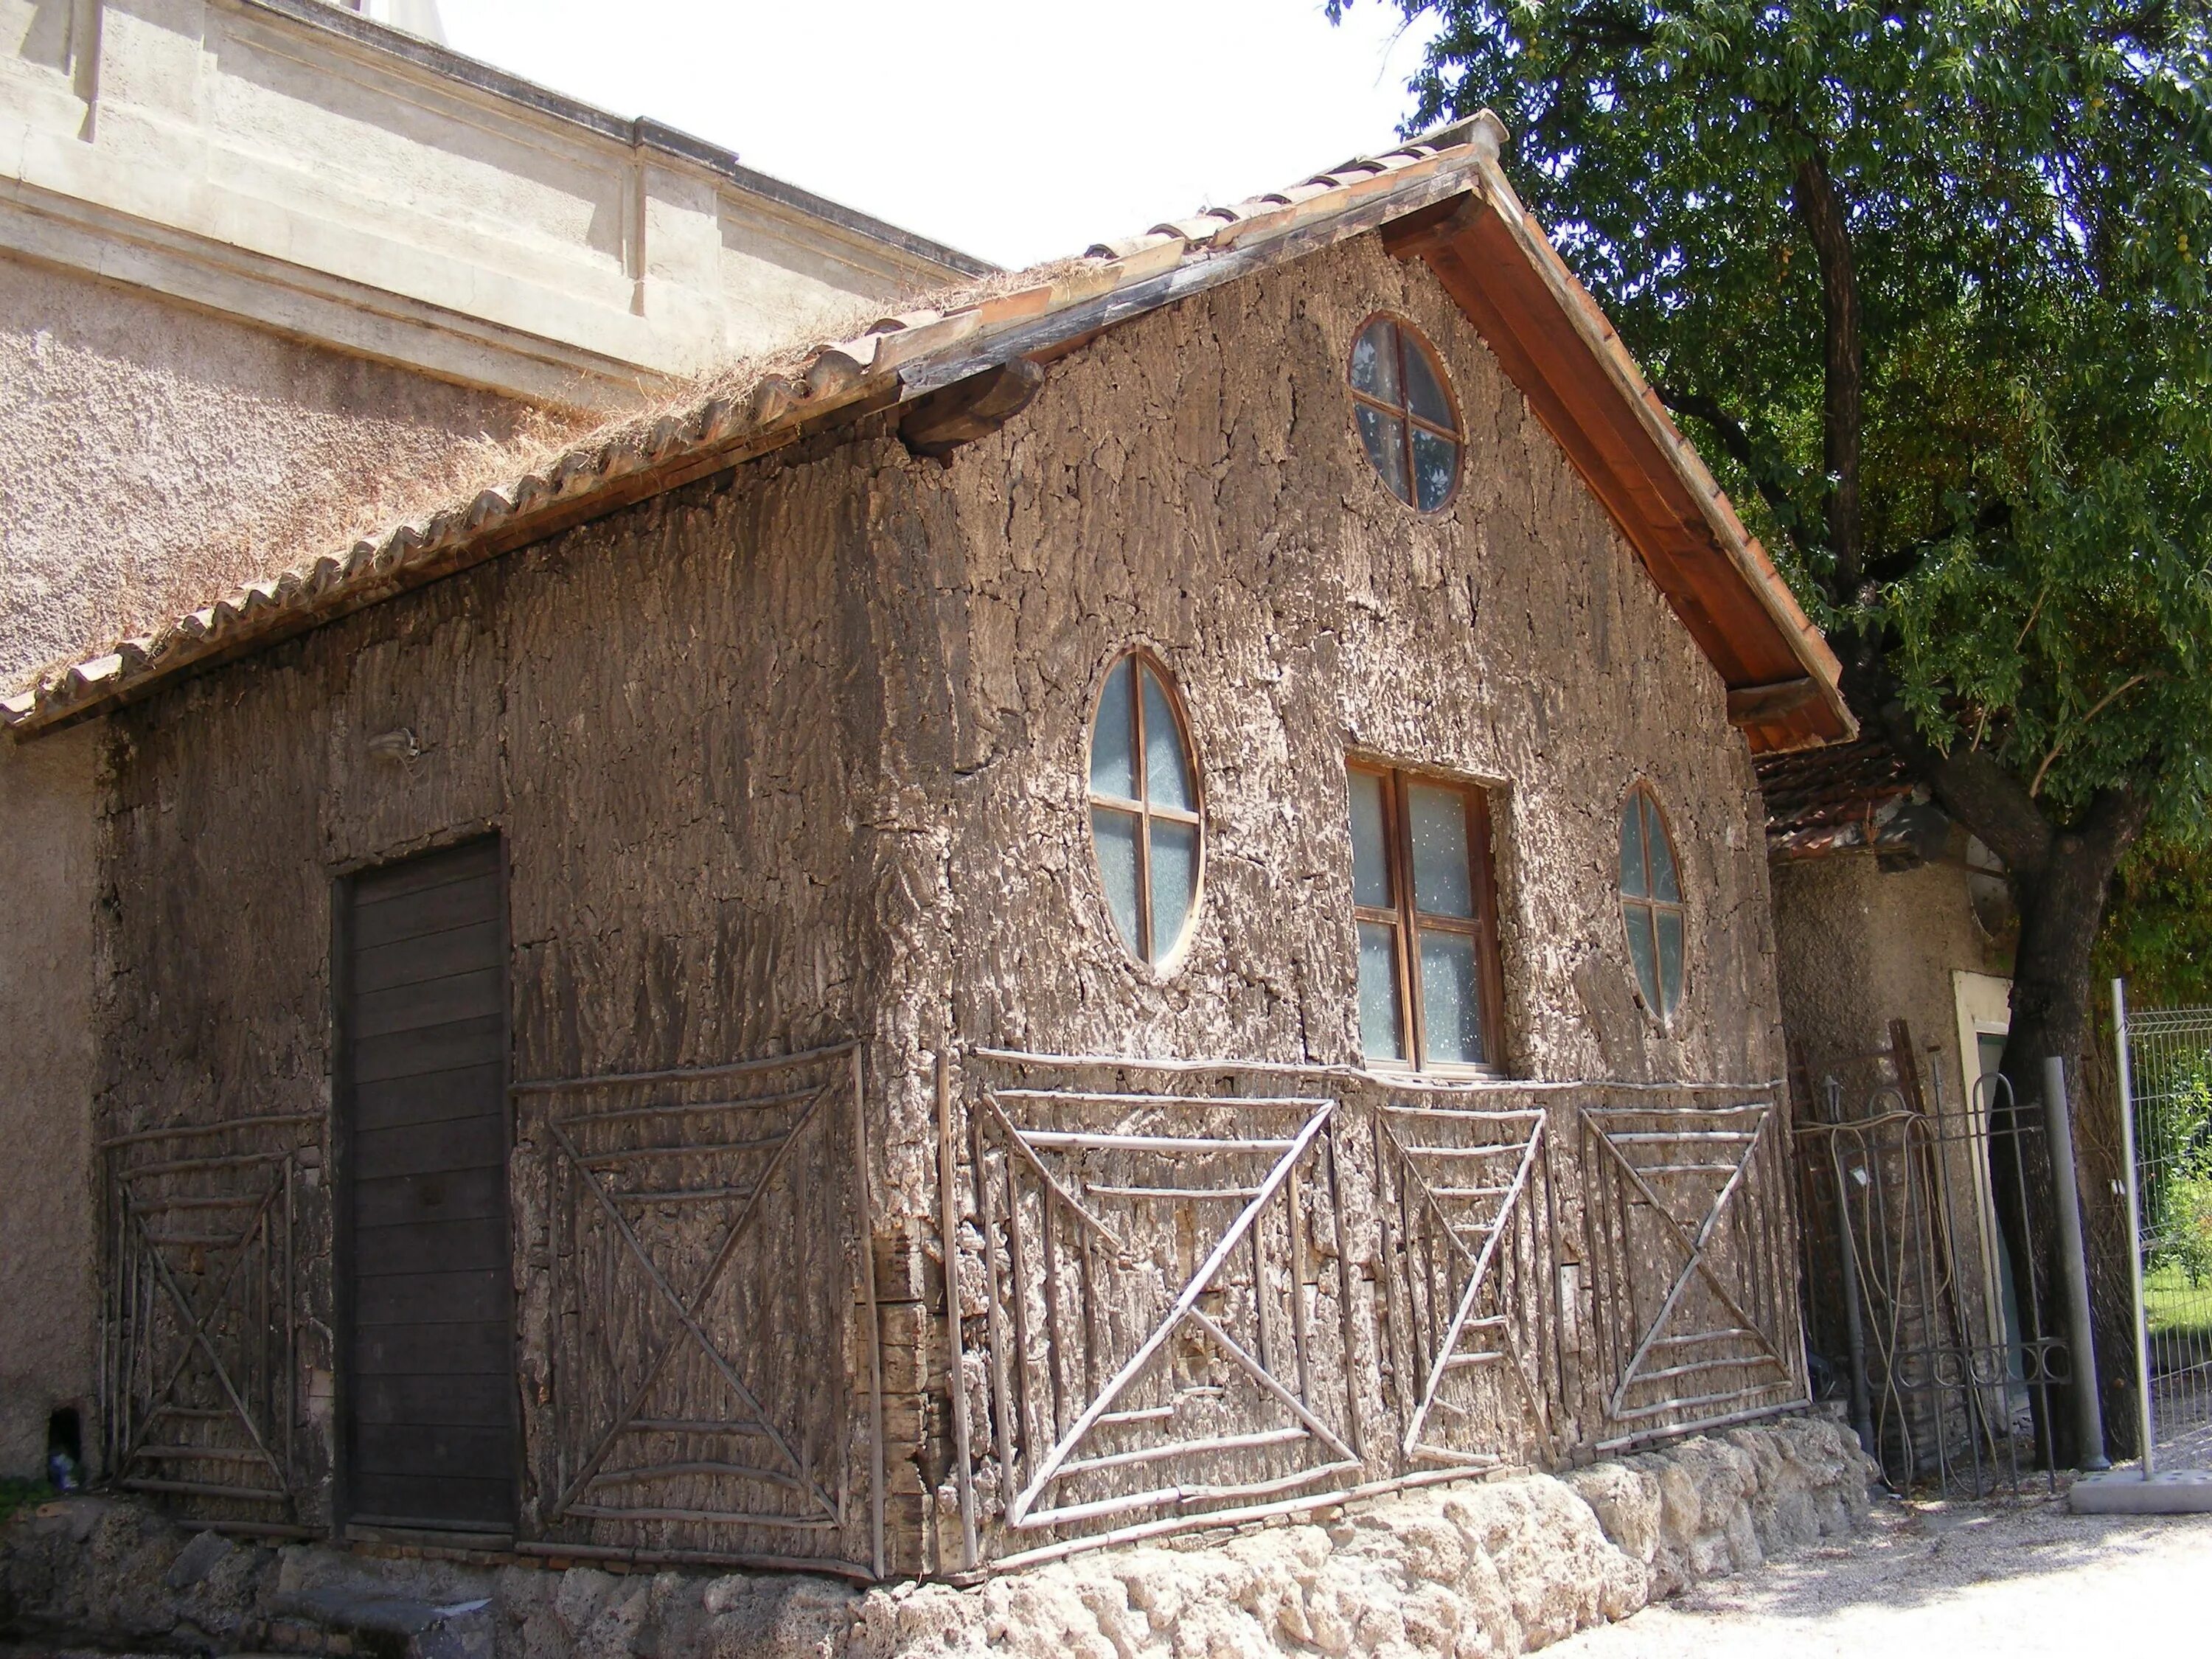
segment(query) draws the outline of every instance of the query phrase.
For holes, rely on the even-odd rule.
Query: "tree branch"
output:
[[[1890,699],[1880,708],[1881,733],[1927,784],[1953,817],[1980,839],[2014,873],[2031,874],[2040,870],[2050,857],[2054,835],[2052,827],[2029,793],[1992,753],[1979,749],[1954,747],[1946,755],[1926,741],[1903,703]]]
[[[2148,677],[2139,672],[2117,686],[2087,710],[2074,725],[2070,732],[2062,727],[2051,749],[2038,768],[2027,792],[2031,799],[2038,795],[2045,776],[2070,735],[2075,735],[2108,706],[2128,690],[2141,684]]]
[[[1829,549],[1834,562],[1835,598],[1848,604],[1860,586],[1863,572],[1860,474],[1863,419],[1863,346],[1853,254],[1847,216],[1823,161],[1816,151],[1798,164],[1793,180],[1792,206],[1816,253],[1822,279],[1824,333],[1824,463],[1828,482],[1826,514]]]

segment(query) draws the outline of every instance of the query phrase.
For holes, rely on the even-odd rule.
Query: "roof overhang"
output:
[[[112,651],[52,672],[0,704],[0,722],[22,738],[75,722],[461,569],[880,410],[918,402],[1018,362],[1047,365],[1109,329],[1180,300],[1364,234],[1378,233],[1398,256],[1429,264],[1608,513],[1726,685],[1730,717],[1759,753],[1808,747],[1853,734],[1834,657],[1686,441],[1673,425],[1608,323],[1519,204],[1498,163],[1503,127],[1488,112],[1383,157],[1355,161],[1284,191],[1164,226],[969,304],[886,319],[857,338],[815,348],[738,391],[585,444],[539,472],[235,592]]]

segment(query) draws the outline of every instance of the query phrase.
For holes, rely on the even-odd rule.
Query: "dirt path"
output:
[[[1877,1508],[1873,1533],[1848,1549],[1821,1550],[1735,1578],[1713,1582],[1617,1625],[1583,1634],[1549,1650],[1562,1659],[1971,1659],[2002,1654],[2005,1659],[2089,1659],[2158,1644],[2172,1655],[2212,1653],[2212,1516],[2142,1520],[2069,1515],[2060,1502]]]

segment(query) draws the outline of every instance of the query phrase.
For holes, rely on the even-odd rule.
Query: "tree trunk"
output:
[[[2053,835],[2040,868],[2013,878],[2021,923],[2011,998],[2011,1019],[2001,1066],[2014,1103],[1992,1114],[1991,1192],[2008,1253],[2024,1340],[2057,1339],[2067,1345],[2071,1362],[2052,1367],[2073,1380],[2048,1396],[2032,1392],[2038,1441],[2058,1467],[2076,1467],[2090,1449],[2078,1444],[2073,1387],[2098,1387],[2098,1379],[2072,1351],[2049,1156],[2015,1160],[2010,1154],[2007,1113],[2013,1112],[2032,1146],[2045,1119],[2045,1058],[2063,1056],[2070,1079],[2076,1079],[2088,1033],[2091,957],[2117,861],[2142,827],[2143,809],[2133,796],[2093,807],[2082,829]],[[2076,1081],[2069,1085],[2077,1111],[2088,1097]],[[2083,1192],[2083,1209],[2094,1209],[2098,1195]]]

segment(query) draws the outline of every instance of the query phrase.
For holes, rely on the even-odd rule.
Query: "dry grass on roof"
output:
[[[685,418],[717,399],[741,399],[769,375],[799,372],[822,344],[861,334],[881,319],[919,311],[951,312],[1064,275],[1085,263],[1068,258],[1017,271],[1003,271],[889,301],[860,299],[819,315],[785,345],[771,351],[732,357],[612,416],[599,419],[554,410],[521,408],[512,432],[410,447],[397,431],[370,423],[341,439],[326,438],[307,459],[307,478],[293,482],[281,510],[249,513],[176,546],[156,549],[131,562],[106,591],[88,596],[84,641],[15,680],[22,685],[130,640],[157,634],[178,617],[247,587],[307,571],[317,560],[470,502],[486,489],[507,489],[525,477],[546,473],[568,455],[635,438],[671,417]]]

